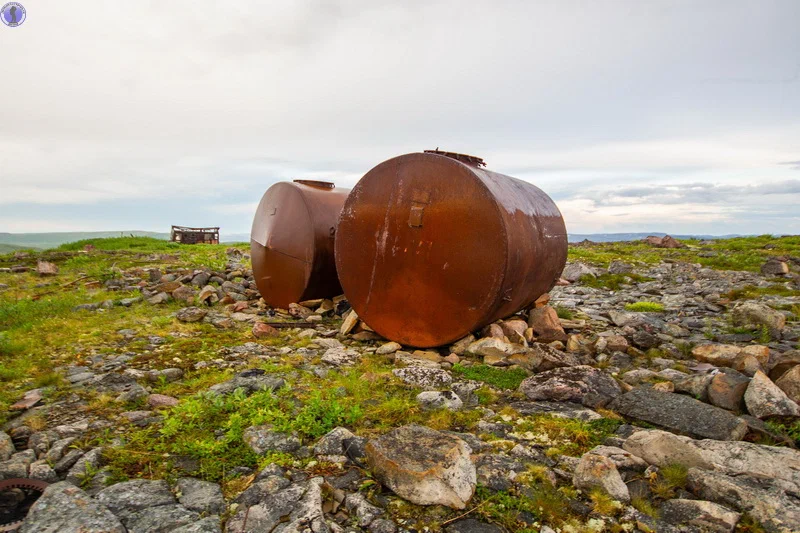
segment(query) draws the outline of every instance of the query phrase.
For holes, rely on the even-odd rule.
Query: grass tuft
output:
[[[637,312],[655,312],[657,313],[664,312],[664,305],[656,302],[646,301],[638,301],[640,302],[630,303],[625,305],[625,309],[628,311]]]
[[[527,372],[519,368],[508,369],[480,364],[469,366],[464,366],[460,364],[455,364],[452,369],[453,372],[462,376],[467,379],[480,381],[501,389],[512,390],[517,389],[522,381],[528,376]]]

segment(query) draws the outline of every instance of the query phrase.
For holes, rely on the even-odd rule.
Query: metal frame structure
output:
[[[171,234],[170,241],[186,244],[219,244],[219,227],[213,227],[197,228],[173,225],[171,228]]]

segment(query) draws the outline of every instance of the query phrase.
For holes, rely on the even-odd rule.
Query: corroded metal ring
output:
[[[49,485],[49,483],[42,481],[33,479],[21,478],[13,478],[1,481],[0,482],[0,491],[15,488],[36,490],[41,494]],[[0,525],[0,532],[12,532],[17,530],[21,525],[24,519],[6,523]]]

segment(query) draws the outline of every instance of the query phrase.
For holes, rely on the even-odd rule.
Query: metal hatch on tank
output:
[[[361,319],[385,338],[416,347],[431,347],[450,343],[498,319],[504,318],[533,303],[539,296],[551,289],[566,263],[567,237],[563,217],[551,198],[533,184],[483,169],[483,159],[436,150],[397,156],[374,167],[355,185],[340,214],[335,245],[337,270],[346,297]]]
[[[349,190],[338,188],[331,182],[307,180],[276,183],[265,192],[257,208],[251,232],[251,256],[254,277],[259,291],[267,304],[273,307],[285,308],[291,303],[318,298],[328,298],[341,294],[334,258],[334,239],[338,217]]]

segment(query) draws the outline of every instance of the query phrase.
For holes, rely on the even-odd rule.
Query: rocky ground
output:
[[[143,239],[116,239],[66,246],[59,251],[0,256],[0,479],[29,478],[52,483],[30,509],[20,532],[355,532],[442,531],[454,533],[526,532],[781,532],[800,531],[800,285],[800,237],[760,238],[710,242],[583,243],[570,249],[570,261],[559,284],[531,308],[442,349],[421,351],[382,339],[361,322],[343,298],[300,303],[284,310],[266,308],[252,281],[246,247],[185,247]],[[0,523],[20,510],[24,489],[0,490]]]

